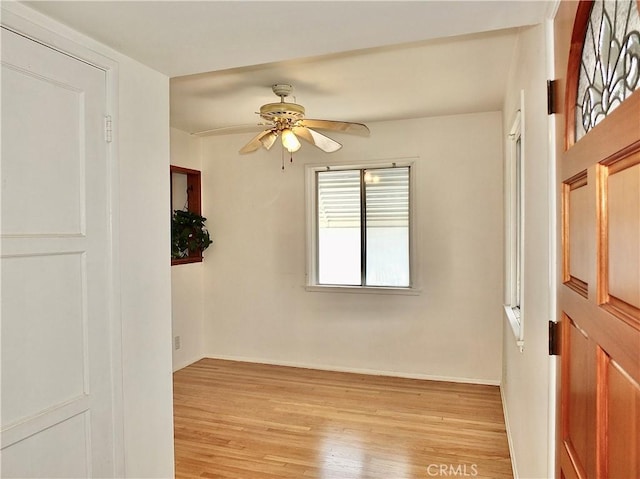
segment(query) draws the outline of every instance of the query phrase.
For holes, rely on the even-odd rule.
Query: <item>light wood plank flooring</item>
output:
[[[371,376],[208,359],[204,359],[174,373],[175,452],[177,478],[228,478],[239,479],[306,478],[329,479],[398,479],[442,477],[512,478],[511,465],[498,387]]]

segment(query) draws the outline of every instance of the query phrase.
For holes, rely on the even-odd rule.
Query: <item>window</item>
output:
[[[517,113],[509,135],[509,155],[507,159],[506,178],[507,183],[506,188],[507,196],[506,229],[506,273],[505,310],[515,336],[518,346],[523,347],[523,303],[522,298],[523,282],[524,208],[524,149],[523,126],[523,93],[521,93],[521,108]]]
[[[309,285],[323,287],[343,287],[394,289],[410,289],[412,285],[411,264],[411,164],[399,162],[364,166],[307,167],[307,177],[309,198],[308,209],[310,232]]]
[[[640,88],[640,78],[638,54],[640,50],[640,16],[637,1],[617,2],[609,2],[598,0],[593,3],[588,21],[581,55],[575,107],[575,141],[579,140],[592,128],[600,122],[636,90]]]

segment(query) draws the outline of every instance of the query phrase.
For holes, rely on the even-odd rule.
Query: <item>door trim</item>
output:
[[[109,232],[107,240],[109,245],[109,257],[107,262],[109,291],[107,300],[109,312],[111,363],[114,440],[113,463],[116,477],[125,477],[123,375],[122,348],[122,324],[120,299],[119,222],[119,195],[118,120],[118,105],[119,93],[118,88],[119,74],[117,62],[90,49],[86,45],[99,45],[95,41],[76,32],[60,24],[24,5],[13,2],[3,2],[1,8],[1,27],[54,50],[105,71],[106,81],[105,115],[110,115],[113,120],[113,141],[105,144],[108,164],[107,193],[107,203],[109,210]]]
[[[558,319],[557,315],[558,245],[558,234],[559,228],[557,211],[558,197],[556,186],[557,179],[556,148],[557,143],[556,130],[557,114],[549,114],[547,118],[548,146],[548,155],[549,169],[548,173],[549,217],[549,266],[548,270],[549,278],[548,296],[549,300],[549,320],[557,323]],[[558,393],[556,389],[558,356],[550,356],[547,364],[548,372],[548,403],[547,426],[547,477],[553,479],[555,475],[556,461],[556,428],[557,418],[556,413],[558,397]],[[544,24],[545,32],[545,49],[547,78],[552,80],[556,78],[555,63],[555,50],[554,21],[560,5],[560,0],[555,0],[549,4]]]

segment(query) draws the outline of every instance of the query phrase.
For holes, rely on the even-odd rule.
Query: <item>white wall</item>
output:
[[[517,471],[517,477],[533,479],[547,477],[548,442],[549,386],[548,324],[550,317],[551,285],[549,236],[550,232],[550,208],[548,136],[546,104],[546,79],[545,30],[543,24],[522,30],[519,37],[510,74],[504,109],[503,138],[508,143],[508,133],[520,103],[520,91],[524,90],[525,103],[524,124],[524,179],[525,201],[524,268],[522,310],[524,326],[524,352],[520,352],[516,345],[514,335],[506,318],[503,322],[503,350],[504,360],[502,386],[504,405],[509,427],[514,466]]]
[[[204,353],[208,356],[412,376],[499,383],[501,367],[503,231],[502,206],[502,126],[500,112],[373,123],[371,138],[332,135],[346,146],[330,156],[305,143],[283,173],[280,168],[280,147],[239,157],[237,151],[252,135],[231,135],[203,139],[203,191],[208,192],[204,205],[216,241],[204,264]],[[415,296],[305,292],[305,222],[304,163],[356,161],[416,156],[418,275],[423,294]]]
[[[125,462],[127,477],[172,477],[174,472],[171,341],[170,218],[167,209],[169,194],[169,85],[167,77],[125,57],[117,56],[120,67],[119,135],[120,195],[120,255],[125,418]]]
[[[114,61],[118,70],[116,87],[119,98],[114,111],[114,147],[118,176],[115,182],[114,215],[116,267],[119,272],[119,309],[121,322],[122,356],[114,359],[122,362],[122,403],[125,476],[134,478],[164,477],[173,477],[173,427],[171,362],[170,275],[170,234],[167,207],[169,192],[169,85],[168,78],[20,4],[3,2],[3,23],[7,18],[5,12],[13,12],[24,31],[37,32],[37,37],[45,41],[53,37],[48,32],[55,32],[63,40],[55,42],[61,46],[72,44],[80,45]]]
[[[172,266],[171,270],[172,324],[173,337],[180,336],[181,349],[173,349],[173,371],[177,370],[203,358],[203,279],[202,275],[203,263],[190,263]],[[201,139],[171,127],[170,132],[171,144],[170,148],[172,165],[198,170],[202,170]],[[206,198],[207,191],[203,188],[202,195]],[[215,240],[215,231],[210,232]],[[202,216],[206,216],[206,210],[203,210]],[[207,256],[208,250],[203,255]]]

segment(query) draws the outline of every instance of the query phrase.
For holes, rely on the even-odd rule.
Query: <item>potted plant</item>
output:
[[[172,259],[186,258],[195,254],[199,255],[213,243],[205,226],[206,218],[194,212],[182,210],[174,210],[172,215],[171,234],[172,245],[171,246],[171,255]]]

